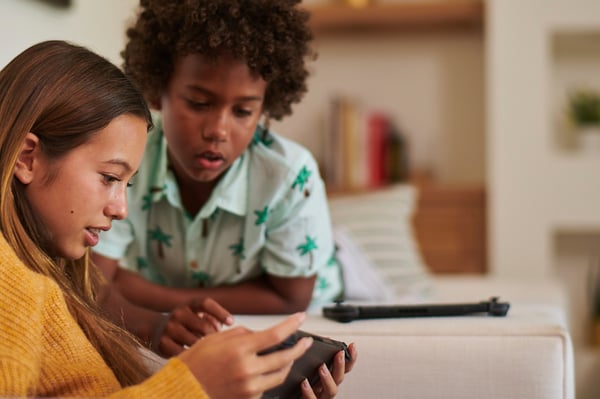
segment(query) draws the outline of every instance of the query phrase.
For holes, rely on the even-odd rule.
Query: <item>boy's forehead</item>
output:
[[[216,56],[209,56],[199,53],[191,53],[177,58],[172,72],[177,75],[185,75],[196,78],[211,75],[213,76],[218,75],[222,76],[229,75],[245,75],[254,79],[260,79],[262,78],[257,71],[252,70],[246,61],[235,57],[228,53],[221,53]]]
[[[215,50],[205,53],[206,52],[192,51],[184,52],[175,57],[175,63],[177,64],[189,59],[194,59],[207,65],[212,66],[228,63],[242,63],[249,67],[247,60],[243,56],[234,54],[234,53],[225,49],[220,50]]]

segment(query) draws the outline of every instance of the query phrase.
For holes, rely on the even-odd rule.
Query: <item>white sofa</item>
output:
[[[565,303],[560,285],[552,281],[522,282],[501,281],[483,277],[434,277],[432,282],[434,294],[430,301],[443,302],[460,302],[486,299],[491,293],[512,304],[506,317],[474,316],[369,320],[340,323],[323,318],[318,308],[311,310],[302,328],[313,333],[357,344],[358,358],[354,368],[345,378],[337,397],[343,399],[389,398],[420,399],[575,399],[573,351],[564,311]],[[271,326],[284,316],[251,315],[235,315],[235,324],[259,330]],[[159,367],[163,362],[153,359],[152,367]]]
[[[317,309],[312,310],[302,328],[310,332],[357,344],[359,355],[356,365],[340,387],[339,398],[382,398],[427,399],[431,398],[490,399],[574,399],[574,385],[573,350],[562,305],[564,297],[558,284],[550,281],[534,283],[499,281],[482,277],[456,278],[434,278],[432,283],[436,293],[430,300],[445,302],[484,300],[492,293],[511,303],[508,315],[504,317],[477,316],[367,320],[340,323],[323,318]],[[236,316],[236,323],[257,329],[265,328],[280,320],[281,316]]]

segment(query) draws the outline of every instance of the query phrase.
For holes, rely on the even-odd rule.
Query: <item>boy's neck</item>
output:
[[[177,181],[182,204],[186,212],[193,217],[198,213],[209,199],[220,178],[207,182],[202,182],[192,181],[186,178],[182,178],[173,170],[175,177]]]

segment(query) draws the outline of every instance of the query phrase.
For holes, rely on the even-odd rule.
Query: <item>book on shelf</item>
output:
[[[324,176],[327,186],[337,189],[360,189],[375,188],[394,182],[405,181],[408,177],[409,165],[407,141],[390,116],[384,112],[367,108],[357,99],[346,96],[335,96],[330,103],[328,113],[328,130],[325,136],[325,158],[323,162]]]

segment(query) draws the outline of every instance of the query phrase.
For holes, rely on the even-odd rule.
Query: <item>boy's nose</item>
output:
[[[210,141],[223,141],[227,138],[228,132],[228,118],[225,112],[217,113],[204,127],[203,132],[203,138]]]
[[[227,136],[227,133],[225,129],[219,128],[221,129],[212,129],[205,131],[204,135],[203,136],[206,140],[219,142],[225,140]]]

